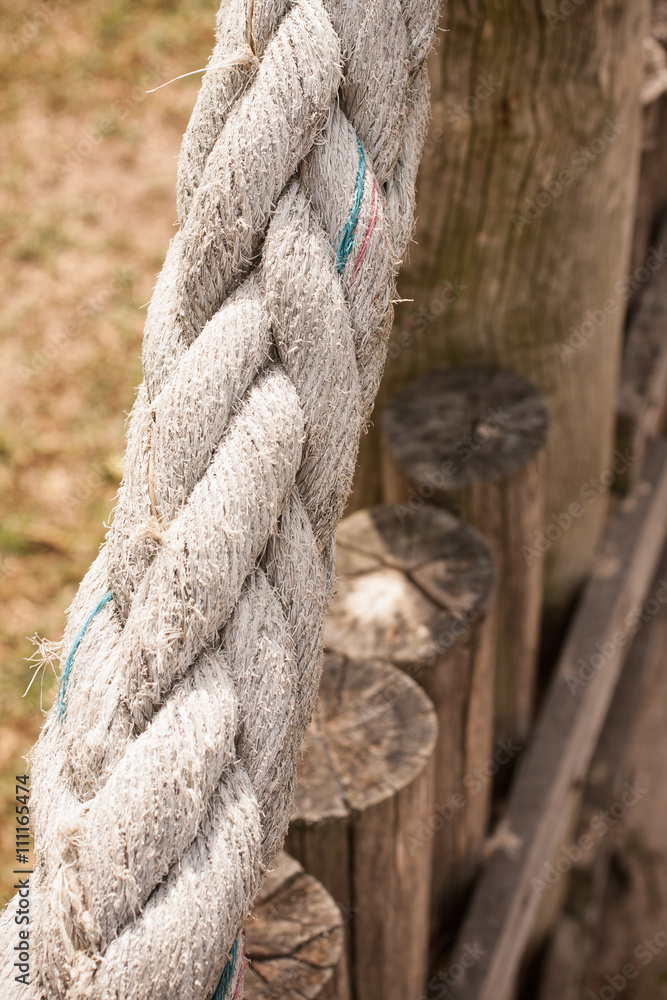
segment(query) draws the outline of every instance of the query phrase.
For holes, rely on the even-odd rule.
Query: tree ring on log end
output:
[[[422,689],[401,670],[379,660],[356,661],[341,655],[326,653],[317,708],[306,737],[299,771],[292,822],[305,823],[327,822],[361,813],[394,795],[415,780],[431,758],[437,737],[437,722],[431,702]]]
[[[463,365],[433,371],[406,385],[392,398],[382,415],[381,424],[389,450],[403,472],[421,490],[430,490],[432,496],[441,495],[478,483],[502,479],[525,467],[545,444],[549,426],[549,411],[544,395],[534,383],[512,372],[488,367]]]
[[[254,905],[252,915],[246,925],[246,950],[249,963],[245,973],[244,993],[246,1000],[287,1000],[306,997],[314,999],[324,995],[324,991],[342,957],[344,940],[343,915],[334,900],[318,881],[306,873],[298,862],[283,851],[274,870],[270,872]]]
[[[337,588],[325,626],[325,648],[358,659],[380,658],[388,661],[419,678],[423,669],[454,649],[484,620],[493,594],[494,570],[491,552],[481,534],[445,510],[426,505],[417,511],[408,511],[399,505],[376,507],[357,512],[342,522],[337,533]]]

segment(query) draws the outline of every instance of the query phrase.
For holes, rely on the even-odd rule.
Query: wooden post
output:
[[[552,542],[574,523],[574,513],[565,511],[560,523],[544,524],[548,476],[545,446],[549,420],[545,397],[534,384],[512,373],[483,367],[464,366],[434,371],[403,388],[390,402],[382,417],[385,446],[385,495],[392,501],[418,502],[426,495],[447,506],[485,535],[494,556],[498,580],[496,610],[495,739],[526,743],[534,710],[545,554]]]
[[[287,840],[287,849],[329,890],[340,906],[346,923],[351,989],[353,1000],[418,1000],[424,990],[428,968],[428,930],[432,852],[428,843],[415,849],[420,826],[427,821],[433,810],[433,750],[438,730],[434,711],[424,692],[402,672],[381,661],[358,662],[330,654],[326,658],[318,705],[307,736],[298,778],[294,811]]]
[[[402,508],[380,507],[356,513],[342,522],[337,535],[337,570],[340,577],[325,628],[325,646],[339,653],[365,659],[376,655],[410,673],[424,688],[436,708],[439,732],[435,756],[435,809],[419,828],[414,851],[421,851],[433,842],[432,936],[454,929],[481,855],[489,819],[492,778],[513,751],[492,747],[493,669],[493,636],[485,619],[493,591],[493,566],[490,551],[479,534],[445,511],[427,505],[412,513]]]
[[[625,302],[623,283],[628,267],[638,179],[642,125],[639,96],[643,81],[642,42],[647,33],[649,0],[602,0],[541,2],[468,0],[443,4],[441,42],[429,60],[433,116],[419,175],[415,240],[399,280],[399,299],[387,367],[376,405],[378,417],[388,398],[406,382],[441,365],[466,361],[511,369],[533,380],[547,394],[553,415],[549,465],[548,514],[561,515],[579,498],[579,490],[608,470],[614,458],[613,428]],[[597,502],[583,505],[583,515],[551,545],[546,558],[546,609],[555,626],[562,619],[590,570],[594,550],[605,526],[609,494],[599,493]],[[383,501],[379,479],[378,435],[372,431],[363,439],[354,502],[359,509]]]
[[[255,903],[252,914],[246,925],[246,953],[248,961],[244,979],[246,1000],[350,1000],[344,946],[343,915],[329,893],[292,858],[283,852],[274,871],[269,874]]]

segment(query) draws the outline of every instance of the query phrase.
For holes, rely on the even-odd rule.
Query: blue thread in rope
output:
[[[338,237],[334,246],[336,250],[336,269],[341,276],[353,249],[355,233],[359,218],[364,188],[366,172],[366,158],[362,142],[357,136],[357,145],[359,156],[358,170],[356,184],[352,206],[347,220]]]
[[[65,665],[61,679],[58,697],[58,719],[61,724],[64,720],[66,715],[66,689],[73,666],[75,656],[91,623],[95,617],[113,598],[113,593],[110,591],[103,596],[89,615],[79,632],[66,659]]]
[[[92,621],[103,608],[113,600],[113,593],[110,591],[103,596],[87,618],[79,632],[68,655],[61,679],[58,700],[58,717],[60,722],[64,721],[66,713],[66,691],[68,682],[73,666],[75,656]],[[224,1000],[232,980],[235,969],[239,946],[239,939],[236,939],[231,949],[228,961],[223,971],[221,979],[212,1000]]]
[[[232,981],[239,945],[239,939],[236,939],[232,947],[228,961],[223,971],[221,979],[214,995],[213,1000],[225,1000],[225,996]]]

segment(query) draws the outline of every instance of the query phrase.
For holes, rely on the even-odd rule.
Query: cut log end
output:
[[[300,864],[283,852],[275,870],[269,874],[246,926],[246,949],[248,961],[244,979],[246,1000],[327,1000],[334,997],[340,1000],[346,995],[339,987],[334,993],[334,985],[343,960],[343,917],[339,908],[326,890],[311,876],[306,874]]]
[[[434,371],[411,383],[395,395],[383,413],[382,426],[389,450],[402,470],[418,488],[434,490],[436,494],[445,494],[477,483],[502,479],[525,467],[545,445],[549,424],[549,413],[543,394],[533,383],[515,373],[491,368],[466,365]]]
[[[554,530],[559,538],[564,518],[545,526],[548,476],[546,442],[549,422],[548,407],[541,390],[525,378],[507,371],[481,367],[464,366],[436,371],[406,386],[391,402],[383,417],[386,443],[385,480],[387,496],[394,500],[431,498],[453,511],[485,535],[495,558],[498,575],[498,598],[496,614],[495,737],[499,739],[526,743],[534,713],[545,550],[551,547]],[[565,513],[566,525],[571,526],[577,518]]]
[[[423,690],[399,669],[377,660],[357,662],[342,655],[326,655],[318,706],[306,738],[287,847],[332,894],[346,918],[347,956],[355,996],[371,1000],[415,1000],[422,993],[427,973],[431,842],[419,842],[419,832],[433,811],[433,755],[438,728],[433,707]]]
[[[358,662],[329,652],[325,659],[318,705],[305,741],[294,805],[293,822],[310,824],[329,821],[362,812],[394,795],[412,781],[422,771],[432,754],[437,734],[437,726],[432,706],[426,695],[407,675],[388,664],[377,660]]]
[[[424,664],[432,663],[458,645],[485,616],[492,598],[494,577],[493,561],[487,544],[477,532],[446,511],[426,506],[415,512],[388,506],[361,511],[343,521],[337,533],[337,571],[340,577],[325,628],[325,646],[331,650],[360,659],[380,657],[420,676]]]

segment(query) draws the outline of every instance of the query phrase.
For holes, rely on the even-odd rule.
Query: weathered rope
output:
[[[322,622],[332,589],[334,532],[350,489],[359,435],[369,418],[384,363],[397,268],[412,230],[415,180],[428,113],[428,86],[424,62],[435,32],[439,3],[427,0],[228,0],[219,10],[216,47],[183,143],[179,171],[179,232],[172,242],[149,309],[144,336],[144,378],[130,419],[124,478],[112,527],[67,616],[62,691],[36,746],[32,787],[37,866],[31,895],[35,980],[29,996],[76,1000],[198,1000],[240,994],[243,962],[238,936],[262,877],[282,845],[290,812],[298,755],[319,684]],[[0,924],[8,997],[27,996],[12,980],[13,915],[11,903]]]

